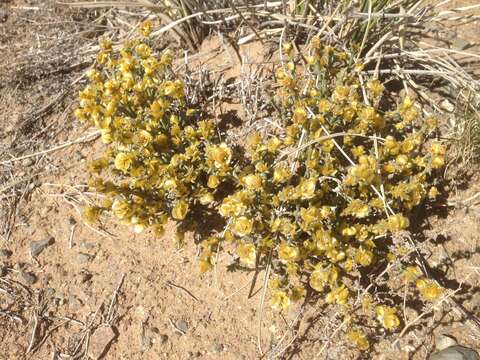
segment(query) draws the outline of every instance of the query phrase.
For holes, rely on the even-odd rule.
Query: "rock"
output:
[[[37,278],[34,274],[29,272],[21,271],[20,273],[20,277],[29,285],[30,285],[34,284],[37,280]]]
[[[22,161],[22,165],[25,167],[27,167],[32,165],[36,162],[31,158],[27,158]]]
[[[91,260],[93,257],[92,255],[84,253],[80,253],[75,256],[75,262],[77,262],[79,264],[84,264]]]
[[[7,249],[1,249],[0,252],[0,257],[8,258],[13,254],[12,251],[11,251]]]
[[[54,238],[50,236],[50,237],[37,241],[32,242],[30,248],[31,253],[33,257],[35,257],[39,255],[45,248],[54,243]]]
[[[55,301],[57,305],[61,305],[65,304],[66,300],[66,297],[64,293],[56,293],[55,296]]]
[[[73,217],[70,217],[68,220],[69,225],[71,226],[76,225],[77,222],[76,221]]]
[[[449,112],[453,112],[455,109],[455,105],[451,102],[449,100],[445,99],[440,103],[440,107],[445,110]]]
[[[107,352],[112,341],[116,338],[116,334],[112,327],[108,326],[101,326],[95,330],[90,339],[89,349],[88,354],[91,359],[96,360],[101,359]]]
[[[167,343],[169,338],[168,337],[168,336],[164,334],[160,334],[159,336],[159,340],[160,344],[165,344]]]
[[[82,284],[87,282],[92,279],[93,275],[90,273],[86,272],[82,272],[80,275],[80,281]]]
[[[68,297],[68,301],[69,305],[72,309],[76,309],[80,308],[83,304],[83,302],[77,297],[73,295],[71,295]]]
[[[450,31],[446,31],[444,35],[447,40],[452,40],[458,37],[458,36],[457,32],[456,32],[452,30],[448,30]]]
[[[178,330],[184,333],[186,333],[188,329],[188,323],[186,321],[182,320],[177,320],[176,322],[176,326]]]
[[[88,242],[90,243],[84,243],[80,244],[81,247],[88,250],[91,249],[95,248],[97,245],[96,243],[92,243]]]
[[[480,357],[477,352],[469,348],[458,345],[454,345],[433,354],[427,360],[480,360]]]
[[[438,334],[440,335],[435,336],[435,347],[436,351],[440,351],[446,349],[451,346],[457,345],[457,341],[453,337],[446,335],[442,334]]]
[[[224,347],[223,344],[219,343],[214,343],[211,347],[211,352],[214,353],[219,353],[224,351]]]
[[[467,41],[464,39],[457,37],[452,42],[452,47],[457,50],[465,50],[471,47],[471,43]]]

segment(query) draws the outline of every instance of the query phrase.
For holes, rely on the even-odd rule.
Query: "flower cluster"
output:
[[[418,108],[409,97],[398,99],[395,105],[383,100],[385,87],[378,79],[364,79],[361,66],[347,53],[323,44],[314,36],[306,56],[297,57],[289,43],[283,47],[285,61],[276,73],[276,91],[270,96],[277,126],[266,133],[252,132],[245,141],[245,158],[235,162],[233,148],[221,140],[214,122],[207,119],[198,106],[189,102],[185,84],[172,70],[172,54],[167,51],[157,57],[147,42],[151,26],[148,22],[139,27],[144,39],[128,41],[120,51],[114,51],[110,41],[102,41],[97,68],[88,72],[90,83],[80,94],[80,107],[75,111],[77,118],[99,128],[106,148],[103,154],[88,166],[93,176],[89,185],[105,196],[101,206],[85,208],[85,220],[94,221],[102,212],[111,212],[121,223],[131,225],[137,233],[150,226],[160,236],[168,219],[177,221],[187,229],[206,213],[218,212],[227,224],[222,233],[204,240],[199,261],[200,273],[213,268],[215,256],[223,241],[234,244],[240,261],[250,267],[266,264],[272,269],[269,284],[272,308],[282,312],[311,291],[328,304],[346,311],[362,308],[364,314],[387,330],[395,330],[401,323],[396,308],[383,298],[373,297],[360,287],[366,273],[376,265],[385,266],[404,254],[405,248],[392,241],[393,235],[408,229],[411,210],[427,199],[434,199],[440,194],[435,184],[435,173],[445,165],[445,146],[433,139],[437,120],[422,117]],[[405,283],[414,283],[424,300],[435,300],[443,292],[434,282],[423,277],[415,267],[405,267],[403,275]],[[355,326],[347,335],[349,340],[362,350],[369,348],[368,336]]]
[[[171,69],[172,52],[166,51],[158,57],[148,44],[149,40],[145,37],[127,42],[120,51],[114,51],[111,42],[107,40],[101,41],[101,50],[97,58],[99,67],[88,72],[89,84],[79,93],[80,107],[74,112],[77,118],[94,126],[101,131],[101,140],[106,146],[104,153],[90,163],[89,169],[93,176],[90,181],[91,188],[105,195],[103,204],[98,207],[86,207],[85,219],[93,222],[103,211],[111,212],[121,223],[131,225],[137,233],[148,227],[153,228],[158,235],[162,234],[164,225],[169,218],[187,224],[195,221],[194,211],[211,207],[219,190],[231,171],[232,151],[230,147],[221,142],[214,121],[204,118],[202,112],[187,99],[184,81],[176,76]],[[143,35],[148,36],[152,26],[147,21],[140,29]]]
[[[223,200],[218,212],[229,221],[224,238],[237,244],[237,254],[244,264],[251,265],[272,259],[271,304],[274,309],[286,310],[293,301],[300,299],[309,287],[322,296],[325,302],[348,309],[354,306],[356,290],[364,269],[376,264],[392,262],[397,254],[390,235],[408,229],[410,211],[427,198],[435,198],[438,194],[436,187],[432,187],[435,171],[443,166],[445,161],[445,146],[429,139],[434,132],[435,120],[422,118],[416,106],[409,97],[402,98],[390,112],[379,105],[385,88],[378,79],[364,79],[361,74],[361,67],[352,60],[349,54],[321,44],[315,37],[309,47],[309,56],[302,56],[303,64],[296,60],[290,43],[282,47],[287,60],[276,73],[277,91],[270,96],[277,113],[278,126],[267,134],[251,133],[246,140],[246,150],[250,165],[236,169],[237,190]],[[392,330],[400,326],[400,321],[395,308],[379,303],[370,312],[385,329]],[[419,280],[416,287],[427,300],[439,296],[439,290],[431,282]],[[349,336],[361,349],[369,346],[363,333],[353,330]]]

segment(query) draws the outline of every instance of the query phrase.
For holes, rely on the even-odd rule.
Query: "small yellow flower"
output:
[[[272,294],[270,302],[273,309],[280,312],[281,311],[286,311],[289,307],[291,302],[290,299],[287,294],[283,291],[276,291]]]
[[[246,264],[251,265],[255,265],[256,259],[256,249],[254,244],[248,243],[241,243],[237,248],[237,253],[241,261]]]
[[[388,229],[393,232],[394,232],[406,229],[409,225],[409,221],[407,218],[400,214],[395,214],[397,215],[392,215],[388,220]]]
[[[119,170],[126,171],[131,167],[133,161],[130,155],[125,153],[120,152],[116,155],[114,163],[115,168]]]
[[[302,107],[296,107],[293,114],[293,122],[299,124],[304,124],[307,118],[307,111]]]
[[[276,167],[274,171],[273,180],[274,182],[281,183],[286,182],[292,175],[289,169],[285,167]]]
[[[271,137],[267,142],[267,150],[272,153],[275,153],[279,149],[282,144],[282,141],[276,137]]]
[[[432,157],[432,168],[437,169],[441,168],[443,167],[445,163],[445,159],[444,156],[440,155],[439,155]]]
[[[344,305],[347,303],[349,296],[349,292],[347,288],[346,288],[344,284],[340,286],[335,288],[330,292],[326,295],[325,301],[328,303],[335,303],[340,305]]]
[[[131,211],[130,206],[130,204],[125,200],[118,200],[118,199],[113,202],[112,207],[112,211],[113,215],[117,217],[119,219],[126,219],[129,215]]]
[[[319,292],[323,291],[324,288],[327,283],[329,278],[329,274],[327,270],[323,269],[318,269],[314,271],[313,271],[310,276],[309,281],[310,286],[315,290]]]
[[[377,306],[376,308],[377,318],[385,329],[389,330],[393,330],[400,326],[400,319],[397,317],[395,309],[391,307],[385,306],[381,305],[383,306]]]
[[[135,142],[142,146],[146,146],[152,142],[153,138],[153,137],[149,132],[145,130],[140,130],[135,136]]]
[[[441,296],[443,292],[442,290],[434,281],[430,280],[422,279],[420,279],[416,281],[416,286],[417,288],[420,292],[421,296],[427,300],[432,301],[437,299]]]
[[[214,175],[210,175],[208,179],[207,186],[210,188],[214,189],[218,187],[220,183],[218,176]]]
[[[222,143],[218,146],[210,146],[207,150],[207,157],[213,161],[216,168],[223,168],[229,164],[231,160],[232,156],[232,151],[225,143]]]
[[[244,176],[242,180],[248,190],[258,190],[262,188],[262,178],[258,175],[254,174],[250,174],[245,176]]]
[[[299,255],[299,251],[298,247],[294,246],[292,246],[286,243],[281,243],[278,249],[278,255],[279,259],[286,262],[290,261],[294,261],[298,259]]]
[[[141,34],[146,37],[149,36],[153,29],[153,24],[151,20],[147,20],[143,22],[140,25],[139,29]]]
[[[300,195],[302,199],[310,199],[314,197],[315,195],[316,186],[317,180],[316,178],[312,178],[308,179],[303,179],[299,185],[299,189]]]
[[[374,79],[376,80],[372,80],[367,83],[367,89],[370,91],[374,98],[378,98],[382,93],[384,91],[384,87],[378,79]]]
[[[212,259],[209,256],[208,258],[204,258],[200,259],[198,263],[199,269],[200,274],[203,274],[213,269]]]
[[[369,342],[363,332],[359,330],[352,330],[347,333],[347,337],[349,341],[350,341],[356,345],[358,349],[363,350],[367,350],[369,347]]]
[[[214,200],[214,196],[210,193],[205,193],[200,196],[199,200],[202,205],[207,205],[213,202]]]
[[[429,190],[428,194],[429,198],[433,200],[434,199],[439,195],[439,193],[438,189],[434,186],[432,186]]]
[[[187,202],[183,200],[179,200],[181,201],[178,201],[174,208],[172,210],[172,217],[177,220],[183,220],[188,212],[189,206]]]
[[[83,210],[83,219],[84,219],[86,223],[91,224],[95,223],[98,219],[100,215],[101,211],[101,209],[97,207],[90,206],[86,206]]]
[[[408,266],[403,272],[402,276],[405,281],[408,282],[412,282],[416,280],[421,274],[421,271],[419,270],[417,266]]]
[[[250,234],[252,232],[253,228],[253,221],[245,217],[240,217],[236,219],[235,220],[231,229],[234,234],[240,237],[246,236]]]
[[[368,250],[363,249],[359,249],[356,254],[355,257],[355,261],[361,265],[364,266],[368,266],[373,262],[374,258],[374,256],[372,252]]]

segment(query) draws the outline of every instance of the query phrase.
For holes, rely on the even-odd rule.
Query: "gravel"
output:
[[[8,258],[13,254],[12,251],[11,251],[7,249],[1,249],[0,252],[0,257],[7,258]]]
[[[79,264],[84,264],[90,261],[93,257],[92,255],[84,253],[80,253],[75,256],[75,262],[77,262]]]
[[[188,323],[186,321],[182,320],[177,320],[176,322],[176,326],[178,330],[184,333],[186,333],[188,329]]]
[[[32,256],[36,257],[37,256],[47,247],[51,245],[56,241],[53,237],[49,237],[38,241],[33,241],[31,244],[30,248]]]
[[[28,285],[30,285],[34,284],[37,280],[37,278],[33,273],[22,271],[21,273],[20,271],[20,276],[24,282],[25,281]]]

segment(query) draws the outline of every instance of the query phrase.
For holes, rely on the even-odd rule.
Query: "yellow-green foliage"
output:
[[[197,216],[213,209],[225,218],[227,225],[221,235],[203,240],[199,266],[202,273],[211,269],[221,240],[235,244],[240,260],[249,267],[268,263],[273,271],[269,283],[272,307],[280,311],[288,309],[291,303],[303,298],[309,287],[328,303],[347,311],[360,307],[369,318],[376,318],[385,329],[393,330],[401,326],[396,308],[368,295],[358,298],[360,279],[365,270],[376,265],[384,266],[405,254],[405,247],[392,241],[392,234],[408,229],[411,210],[427,198],[434,199],[439,193],[434,185],[435,173],[445,164],[445,147],[432,139],[437,120],[422,117],[418,107],[407,97],[380,105],[385,89],[380,80],[362,78],[362,65],[354,62],[349,54],[321,44],[319,38],[313,38],[305,56],[294,56],[292,45],[284,45],[282,66],[276,71],[277,84],[275,93],[270,95],[277,125],[271,132],[250,134],[246,140],[246,158],[233,164],[231,147],[220,141],[213,121],[203,119],[200,111],[187,101],[183,81],[171,71],[172,56],[168,51],[156,58],[146,39],[129,41],[118,54],[105,41],[98,57],[99,68],[88,73],[90,83],[80,94],[80,106],[76,112],[77,117],[100,129],[106,149],[103,155],[91,163],[91,186],[106,196],[103,206],[85,209],[86,219],[92,221],[102,212],[110,212],[123,223],[131,225],[138,231],[151,226],[160,234],[167,219],[188,223],[195,207]],[[441,296],[441,289],[433,282],[422,277],[417,268],[408,266],[403,273],[404,284],[415,283],[420,294],[428,301]],[[347,337],[362,350],[370,346],[361,329],[352,329]],[[222,198],[218,189],[228,181],[234,181],[233,192]],[[148,23],[141,26],[142,34],[149,35]]]
[[[444,164],[445,149],[440,143],[427,141],[435,127],[435,119],[423,119],[410,98],[398,99],[398,105],[391,111],[384,111],[378,105],[385,87],[376,79],[360,80],[361,66],[353,62],[348,54],[320,44],[319,39],[314,38],[304,59],[304,65],[299,66],[290,45],[284,46],[285,63],[277,72],[277,91],[271,97],[278,112],[278,133],[267,136],[257,133],[249,134],[247,141],[247,153],[250,160],[250,166],[236,169],[238,181],[236,192],[225,198],[218,211],[229,221],[224,238],[236,244],[239,257],[245,264],[254,265],[259,258],[272,257],[271,302],[274,309],[285,310],[294,301],[301,298],[306,284],[322,295],[327,303],[351,307],[362,269],[378,263],[392,261],[401,250],[391,244],[390,235],[408,228],[410,210],[428,197],[436,197],[437,189],[431,186],[432,174]],[[395,329],[401,324],[394,308],[382,305],[376,308],[377,318],[386,329]],[[427,287],[433,283],[417,284],[418,289],[433,296],[441,293]],[[356,332],[352,336],[361,348],[365,348],[365,339]]]
[[[90,164],[89,171],[95,175],[89,183],[97,192],[105,194],[105,200],[101,207],[89,207],[85,209],[85,218],[93,222],[101,212],[109,211],[123,223],[132,225],[137,232],[152,226],[158,234],[163,233],[163,226],[170,217],[178,221],[188,221],[193,208],[203,209],[214,201],[215,193],[231,170],[232,150],[220,141],[213,121],[203,119],[200,111],[190,105],[185,95],[185,86],[182,79],[174,75],[171,69],[172,55],[168,50],[157,58],[145,39],[128,41],[120,51],[113,51],[111,43],[107,41],[101,43],[102,50],[98,56],[99,68],[88,72],[90,83],[80,94],[80,105],[76,112],[76,117],[100,129],[102,142],[107,145],[103,155]],[[148,35],[148,23],[140,30]]]

